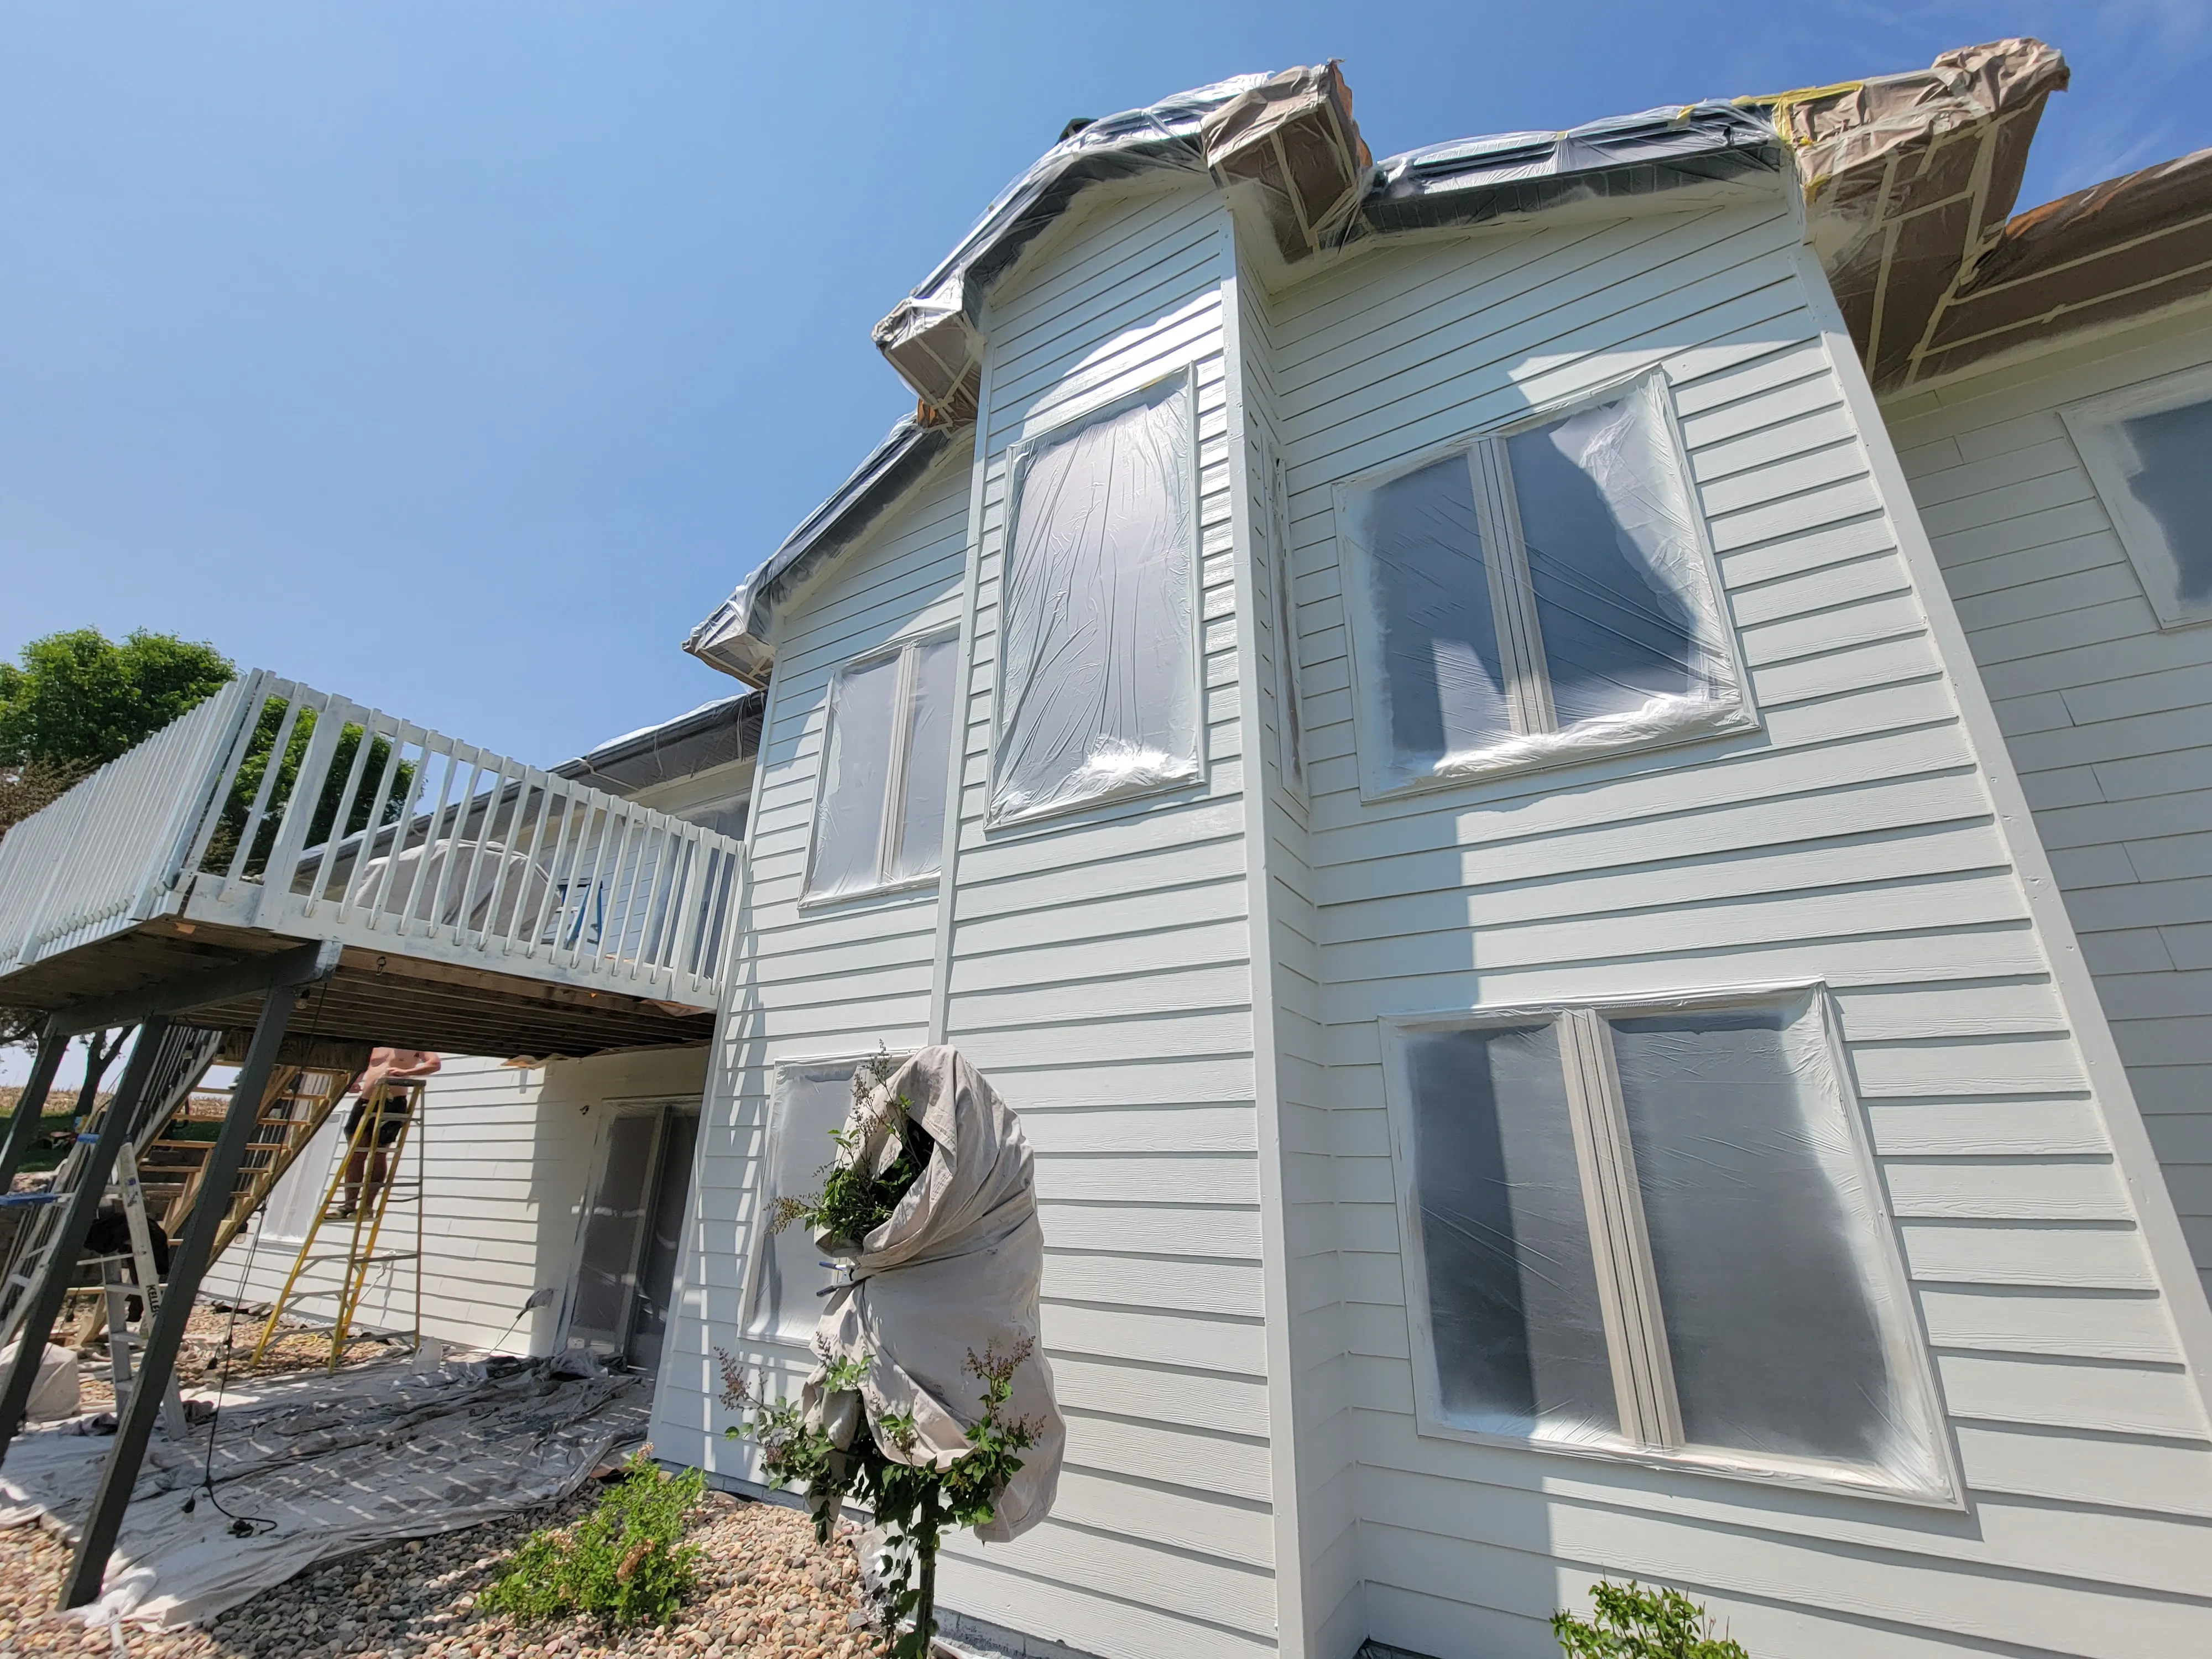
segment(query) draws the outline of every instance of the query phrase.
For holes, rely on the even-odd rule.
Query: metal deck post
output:
[[[118,1088],[74,1190],[33,1288],[27,1316],[20,1330],[17,1352],[0,1404],[0,1459],[21,1425],[43,1352],[74,1278],[87,1236],[106,1192],[119,1146],[130,1137],[153,1073],[167,1018],[156,1015],[143,1023]]]
[[[216,1234],[228,1212],[244,1157],[258,1127],[260,1105],[301,990],[297,986],[279,986],[268,992],[221,1129],[204,1170],[197,1198],[173,1250],[166,1287],[139,1355],[139,1365],[127,1401],[119,1402],[117,1432],[61,1593],[59,1606],[65,1610],[96,1600],[155,1423],[161,1415],[167,1387]]]
[[[8,1129],[4,1143],[0,1143],[0,1194],[6,1194],[36,1137],[44,1107],[70,1039],[55,1029],[55,1023],[50,1019],[41,1035],[33,1068]]]

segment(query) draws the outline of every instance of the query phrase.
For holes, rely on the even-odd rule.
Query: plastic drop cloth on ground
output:
[[[313,1372],[229,1389],[214,1426],[213,1481],[219,1510],[201,1483],[210,1431],[198,1428],[181,1446],[155,1429],[106,1577],[104,1596],[82,1612],[89,1625],[118,1617],[165,1626],[205,1620],[316,1564],[383,1541],[433,1534],[556,1500],[574,1490],[615,1447],[643,1437],[651,1398],[647,1382],[563,1356],[554,1361],[450,1363],[429,1371],[386,1363],[331,1375]],[[27,1430],[9,1448],[0,1471],[0,1526],[38,1522],[75,1539],[113,1440],[66,1424]],[[276,1522],[253,1538],[232,1535],[232,1516]]]
[[[867,1099],[856,1102],[847,1128],[865,1130],[852,1155],[886,1166],[898,1155],[896,1129],[880,1111],[883,1101],[901,1097],[934,1143],[928,1166],[893,1212],[848,1257],[851,1280],[831,1291],[816,1331],[817,1351],[869,1364],[862,1392],[870,1421],[889,1413],[911,1414],[916,1431],[909,1451],[877,1441],[887,1458],[947,1468],[969,1449],[965,1429],[982,1417],[982,1383],[966,1369],[968,1359],[1025,1341],[1030,1350],[1013,1376],[1006,1419],[1027,1419],[1036,1436],[979,1537],[989,1543],[1014,1539],[1046,1517],[1055,1495],[1066,1432],[1038,1340],[1042,1238],[1036,1210],[1031,1154],[1017,1117],[974,1066],[952,1048],[941,1046],[921,1050]],[[858,1430],[852,1394],[826,1395],[821,1367],[807,1381],[802,1399],[812,1421]],[[841,1242],[817,1234],[817,1243],[834,1251]]]

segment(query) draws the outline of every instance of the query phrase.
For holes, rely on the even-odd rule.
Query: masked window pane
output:
[[[896,881],[923,876],[939,869],[941,860],[950,736],[952,728],[957,641],[951,635],[916,647],[912,698],[907,718],[905,775],[890,878]]]
[[[1450,757],[1485,750],[1511,733],[1504,672],[1486,571],[1486,555],[1467,459],[1460,454],[1376,487],[1360,500],[1357,532],[1369,553],[1371,604],[1382,660],[1370,671],[1370,682],[1380,694],[1395,769],[1416,775],[1429,773]]]
[[[830,895],[877,884],[884,813],[896,721],[899,659],[892,655],[844,672],[836,680],[825,743],[807,889],[811,895]]]
[[[1607,716],[1662,714],[1668,702],[1711,696],[1712,651],[1703,645],[1693,600],[1705,583],[1684,482],[1662,418],[1649,397],[1639,393],[1506,440],[1512,479],[1547,675],[1559,727]]]
[[[1610,1028],[1686,1436],[1694,1444],[1881,1466],[1909,1480],[1924,1477],[1923,1446],[1881,1332],[1875,1212],[1860,1175],[1818,1018],[1802,1003],[1790,1008],[1735,1009],[1613,1020]]]
[[[787,1065],[778,1069],[763,1176],[757,1184],[757,1214],[768,1215],[780,1199],[817,1194],[835,1151],[830,1134],[842,1127],[850,1107],[855,1061],[846,1060]],[[745,1330],[748,1335],[805,1344],[811,1339],[821,1309],[819,1292],[832,1282],[822,1250],[803,1224],[794,1224],[773,1235],[757,1226]]]
[[[1463,1425],[1576,1441],[1617,1435],[1620,1430],[1555,1025],[1423,1033],[1410,1039],[1407,1054],[1413,1104],[1415,1177],[1441,1407]]]
[[[2172,612],[2181,618],[2212,616],[2212,400],[2132,417],[2120,423],[2130,453],[2125,464],[2126,489],[2157,531],[2163,555],[2158,576],[2171,587]]]
[[[1188,382],[1181,377],[1014,458],[1010,484],[1012,527],[1000,620],[1004,635],[991,820],[1005,822],[1197,779],[1200,716],[1195,633],[1195,509],[1193,496],[1194,429]]]

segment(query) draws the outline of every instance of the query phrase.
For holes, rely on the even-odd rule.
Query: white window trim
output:
[[[1832,995],[1824,981],[1800,981],[1694,990],[1649,996],[1571,998],[1381,1017],[1385,1091],[1396,1192],[1417,1431],[1427,1437],[1674,1470],[1688,1470],[1797,1488],[1843,1493],[1956,1511],[1965,1509],[1965,1487],[1892,1213],[1849,1064]],[[1881,1319],[1882,1335],[1894,1372],[1921,1415],[1941,1480],[1927,1487],[1902,1486],[1870,1469],[1863,1479],[1843,1475],[1835,1463],[1711,1447],[1638,1443],[1636,1417],[1642,1414],[1680,1435],[1651,1264],[1623,1239],[1593,1237],[1593,1257],[1610,1323],[1621,1311],[1632,1342],[1641,1337],[1652,1355],[1632,1389],[1621,1387],[1622,1435],[1617,1442],[1573,1443],[1470,1428],[1445,1416],[1433,1336],[1415,1163],[1414,1103],[1407,1054],[1410,1037],[1418,1034],[1549,1023],[1558,1026],[1576,1135],[1617,1138],[1614,1152],[1599,1154],[1601,1183],[1618,1179],[1626,1190],[1604,1194],[1601,1202],[1640,1205],[1615,1081],[1595,1092],[1579,1085],[1574,1016],[1607,1019],[1765,1006],[1807,998],[1820,1025],[1837,1104],[1847,1126],[1862,1181],[1874,1209],[1879,1269],[1894,1316]],[[1607,1270],[1608,1243],[1634,1258],[1626,1272]],[[1618,1379],[1625,1359],[1607,1339]]]
[[[1050,413],[1049,423],[1024,433],[1004,450],[1004,521],[999,542],[990,747],[983,826],[986,835],[1019,830],[1156,797],[1204,795],[1210,784],[1206,709],[1203,501],[1198,362],[1193,358],[1132,388],[1073,398]],[[1152,399],[1163,386],[1179,381],[1188,399],[1191,461],[1187,481],[1190,503],[1189,597],[1193,690],[1197,714],[1194,775],[1167,783],[1134,785],[1085,799],[1004,813],[998,809],[1006,714],[1002,691],[1007,682],[1006,655],[1010,635],[1006,613],[1023,478],[1030,455],[1080,428]]]
[[[2148,520],[2119,470],[2118,428],[2124,421],[2212,399],[2212,364],[2205,364],[2139,382],[2061,407],[2057,411],[2162,631],[2212,624],[2212,605],[2193,611],[2181,608],[2165,576],[2164,531]]]
[[[1340,569],[1345,573],[1344,610],[1361,799],[1378,802],[1652,751],[1757,729],[1760,722],[1742,652],[1668,380],[1662,368],[1638,369],[1493,425],[1454,438],[1332,485],[1332,513]],[[1365,690],[1382,653],[1371,600],[1373,584],[1366,550],[1350,532],[1353,498],[1449,459],[1463,456],[1479,472],[1487,458],[1510,492],[1503,441],[1615,400],[1655,379],[1665,394],[1660,400],[1668,444],[1687,496],[1700,569],[1722,622],[1722,640],[1738,690],[1734,699],[1715,702],[1709,714],[1658,734],[1503,756],[1489,763],[1471,756],[1442,772],[1410,778],[1396,777],[1389,761],[1396,748],[1385,712]],[[1553,695],[1540,663],[1543,647],[1532,606],[1523,605],[1496,561],[1486,558],[1507,699],[1517,727],[1539,709],[1549,720]],[[1494,493],[1477,477],[1474,491],[1478,513],[1489,520]],[[1518,529],[1498,540],[1516,558],[1523,557]]]
[[[806,1342],[793,1340],[771,1333],[755,1333],[751,1328],[757,1281],[772,1238],[768,1230],[769,1186],[780,1147],[775,1108],[787,1073],[795,1069],[833,1066],[857,1066],[876,1058],[878,1049],[781,1057],[772,1063],[761,1132],[761,1153],[750,1186],[751,1212],[745,1223],[746,1250],[741,1275],[735,1325],[736,1336],[743,1343],[783,1351],[811,1352]],[[890,1050],[894,1069],[912,1057],[915,1049]],[[835,1149],[824,1151],[823,1162],[828,1163]]]
[[[806,910],[937,888],[941,884],[942,866],[920,875],[893,880],[884,876],[896,855],[896,837],[911,757],[908,741],[921,649],[927,646],[957,639],[959,629],[952,624],[904,636],[843,662],[835,672],[830,687],[810,811],[807,859],[799,908]],[[876,882],[829,894],[813,890],[824,792],[828,786],[827,762],[847,675],[895,658],[901,659],[893,746],[878,830]],[[961,665],[956,660],[954,702],[949,743],[958,743],[962,727],[958,688]]]

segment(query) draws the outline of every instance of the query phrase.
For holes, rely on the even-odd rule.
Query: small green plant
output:
[[[687,1518],[702,1499],[704,1475],[696,1468],[670,1477],[641,1449],[627,1462],[622,1479],[607,1488],[591,1513],[570,1529],[540,1529],[514,1553],[507,1569],[478,1601],[481,1609],[533,1621],[580,1614],[595,1615],[609,1626],[669,1624],[694,1583],[698,1547],[681,1542]]]
[[[910,1415],[884,1413],[854,1427],[848,1445],[841,1448],[828,1426],[810,1425],[796,1401],[768,1401],[753,1389],[732,1356],[718,1349],[726,1407],[756,1410],[757,1416],[726,1429],[726,1437],[750,1438],[761,1445],[763,1471],[772,1484],[804,1488],[818,1541],[829,1542],[847,1495],[865,1505],[890,1535],[884,1622],[892,1659],[928,1659],[935,1631],[935,1565],[942,1534],[949,1528],[984,1525],[994,1517],[997,1498],[1022,1463],[1019,1453],[1035,1443],[1039,1425],[1001,1415],[1012,1395],[1013,1375],[1034,1348],[1025,1339],[1006,1352],[968,1352],[963,1368],[982,1384],[983,1416],[964,1431],[970,1449],[947,1468],[900,1462],[884,1451],[884,1440],[903,1457],[913,1454],[916,1429]],[[866,1361],[834,1357],[817,1337],[826,1395],[860,1392],[867,1375]]]
[[[1595,1617],[1588,1622],[1564,1610],[1554,1613],[1551,1623],[1554,1635],[1567,1659],[1749,1659],[1745,1649],[1731,1639],[1713,1634],[1711,1617],[1701,1606],[1672,1588],[1645,1589],[1632,1579],[1626,1586],[1602,1581],[1591,1587]]]

